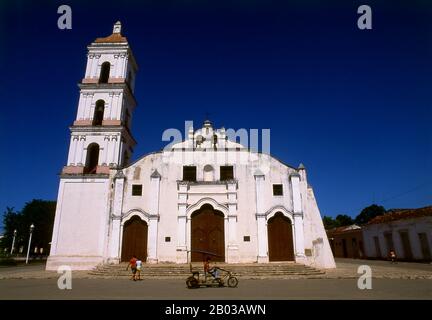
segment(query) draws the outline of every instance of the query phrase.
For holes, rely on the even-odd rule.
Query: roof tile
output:
[[[368,224],[373,224],[386,223],[394,221],[401,220],[416,218],[427,216],[432,216],[432,206],[422,207],[424,208],[410,209],[393,209],[388,211],[384,215],[378,216],[369,221]]]

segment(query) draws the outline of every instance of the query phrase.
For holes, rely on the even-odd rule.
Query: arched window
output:
[[[103,118],[104,114],[105,103],[104,100],[98,100],[96,103],[93,120],[93,126],[98,126],[102,125]]]
[[[87,148],[87,151],[86,162],[84,170],[84,174],[95,174],[96,172],[97,167],[99,158],[99,145],[95,143],[91,143]]]
[[[101,70],[100,74],[99,83],[108,83],[108,81],[110,73],[110,62],[104,62],[101,66]]]
[[[213,181],[214,179],[214,170],[212,166],[211,165],[208,165],[204,166],[204,181]]]

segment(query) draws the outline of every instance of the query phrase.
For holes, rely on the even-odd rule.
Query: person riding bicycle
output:
[[[208,272],[210,274],[213,276],[213,278],[218,279],[219,277],[219,272],[217,267],[214,267],[210,268],[210,257],[207,257],[205,261],[204,262],[204,271],[206,276]]]

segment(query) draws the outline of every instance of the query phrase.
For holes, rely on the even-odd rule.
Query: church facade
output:
[[[136,103],[134,95],[136,75],[138,68],[127,40],[121,33],[121,25],[118,21],[114,26],[112,35],[97,39],[88,46],[88,56],[85,75],[79,85],[80,95],[76,120],[70,128],[71,134],[68,161],[61,174],[51,249],[46,268],[53,271],[61,265],[68,265],[77,270],[90,269],[101,263],[116,263],[129,260],[133,254],[148,263],[185,263],[203,260],[203,256],[211,256],[213,261],[222,261],[228,263],[266,263],[276,261],[292,261],[320,268],[334,268],[335,264],[312,188],[308,185],[306,170],[303,166],[293,167],[285,164],[268,154],[255,152],[246,146],[231,139],[224,128],[216,129],[208,119],[199,129],[189,127],[183,140],[169,145],[161,151],[151,153],[132,163],[130,161],[136,142],[131,133],[132,116]]]

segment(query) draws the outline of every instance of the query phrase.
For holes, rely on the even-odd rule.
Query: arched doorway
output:
[[[295,261],[294,253],[293,238],[292,225],[291,221],[280,212],[277,212],[268,222],[268,241],[269,261]]]
[[[201,253],[200,251],[212,253],[216,255],[209,255],[213,261],[225,262],[224,222],[224,217],[222,212],[213,209],[212,205],[203,205],[200,209],[194,212],[191,217],[191,248],[192,252],[191,256],[192,262],[202,261],[206,254]]]
[[[124,224],[123,229],[123,237],[122,244],[121,261],[129,261],[133,255],[145,262],[147,258],[147,245],[148,227],[146,222],[141,219],[137,216],[134,216]]]

